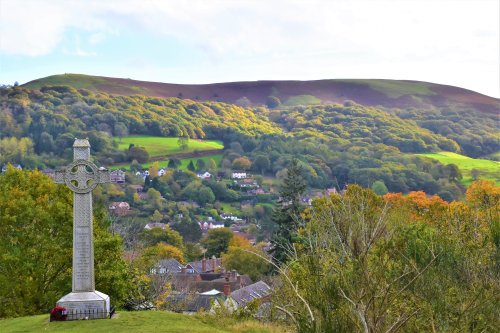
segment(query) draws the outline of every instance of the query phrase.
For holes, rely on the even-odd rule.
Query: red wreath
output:
[[[68,313],[65,307],[57,306],[53,308],[50,313],[50,321],[64,321],[67,319],[67,315]]]

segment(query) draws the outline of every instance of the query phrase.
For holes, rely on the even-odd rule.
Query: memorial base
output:
[[[108,318],[110,311],[110,300],[109,296],[98,291],[94,291],[92,292],[72,292],[64,296],[56,302],[57,306],[65,307],[67,311],[67,316],[66,320],[95,319]]]

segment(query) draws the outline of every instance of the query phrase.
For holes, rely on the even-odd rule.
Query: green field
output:
[[[188,142],[188,148],[185,150],[181,150],[178,144],[178,138],[172,137],[139,136],[129,136],[119,139],[115,139],[118,143],[118,149],[121,150],[128,149],[130,144],[143,147],[148,151],[150,157],[168,156],[181,153],[188,153],[196,151],[202,151],[218,149],[223,149],[224,147],[221,141],[211,140],[204,140],[190,139]]]
[[[482,159],[475,159],[455,153],[447,152],[439,152],[441,153],[418,154],[417,155],[431,158],[440,161],[443,165],[452,164],[457,165],[463,174],[462,184],[469,186],[472,183],[471,170],[475,169],[479,170],[479,179],[494,180],[498,186],[500,183],[500,162]]]
[[[116,333],[127,332],[142,333],[159,332],[172,333],[176,332],[205,333],[217,333],[240,332],[252,333],[283,332],[276,327],[272,327],[255,321],[229,322],[226,320],[219,325],[216,320],[212,320],[202,319],[197,316],[193,316],[159,311],[142,311],[132,312],[120,311],[111,319],[70,321],[66,322],[49,322],[49,315],[42,315],[0,320],[0,332],[4,333],[19,332],[60,332],[77,333],[81,332],[106,333]]]
[[[307,95],[296,95],[298,96],[293,96],[289,98],[285,101],[284,105],[288,106],[305,105],[310,105],[321,104],[321,100],[316,97],[317,96]]]
[[[370,79],[371,80],[355,79],[342,79],[337,81],[341,82],[358,83],[363,85],[367,85],[374,90],[378,91],[384,94],[389,97],[393,98],[397,98],[404,95],[435,95],[436,93],[431,90],[429,83],[423,82],[396,80]]]

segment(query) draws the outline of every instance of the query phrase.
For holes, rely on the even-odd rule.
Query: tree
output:
[[[372,186],[372,190],[378,195],[384,195],[388,193],[388,190],[384,182],[380,180],[378,180],[374,182]]]
[[[204,205],[208,203],[213,203],[215,200],[215,196],[211,189],[205,186],[204,186],[202,187],[201,187],[198,193],[198,200],[197,200],[200,205]]]
[[[196,169],[192,160],[190,160],[189,165],[188,163],[187,169],[193,172],[195,172]]]
[[[270,162],[268,157],[263,155],[260,155],[256,157],[256,158],[253,162],[253,168],[258,171],[262,174],[269,170],[270,166]]]
[[[152,246],[162,242],[176,247],[181,248],[183,243],[183,239],[181,235],[177,231],[172,229],[167,225],[164,229],[160,227],[156,227],[142,232],[140,237],[143,243],[147,246]]]
[[[183,219],[185,220],[183,220],[172,225],[172,229],[176,230],[183,238],[185,242],[198,242],[201,238],[202,237],[202,233],[201,229],[199,225],[196,221],[188,220]]]
[[[471,238],[471,232],[464,232],[459,226],[470,228],[473,223],[463,223],[469,218],[466,207],[458,203],[457,210],[438,198],[427,198],[423,192],[409,197],[390,193],[384,198],[356,185],[349,185],[344,196],[334,195],[316,200],[311,210],[305,214],[307,220],[300,238],[296,242],[292,261],[287,265],[279,268],[281,285],[279,297],[275,298],[275,305],[285,313],[301,332],[344,332],[448,331],[452,326],[458,331],[471,328],[487,331],[496,325],[498,313],[497,304],[499,288],[495,276],[490,244],[480,239],[475,245]],[[455,226],[449,212],[462,215],[456,220],[462,220]],[[449,313],[460,313],[451,317]],[[438,214],[429,214],[429,210]],[[462,280],[466,276],[467,284]]]
[[[189,136],[181,136],[180,138],[179,136],[177,143],[180,149],[183,150],[183,151],[188,149],[189,143]]]
[[[206,255],[210,257],[214,255],[218,257],[229,248],[229,243],[233,236],[233,232],[227,228],[218,228],[216,229],[210,229],[206,237],[202,240],[202,244],[207,250]]]
[[[453,164],[449,164],[445,166],[446,170],[446,173],[447,171],[449,181],[451,181],[455,182],[462,179],[463,177],[457,165]]]
[[[217,170],[217,165],[214,159],[210,159],[209,162],[208,169],[213,175]]]
[[[161,193],[153,188],[149,188],[147,192],[148,196],[148,201],[150,202],[154,209],[161,209],[163,205],[163,201],[164,201],[161,195]]]
[[[160,242],[152,246],[145,248],[142,254],[140,267],[146,271],[147,271],[156,264],[159,260],[166,259],[177,259],[181,264],[185,262],[184,256],[182,252],[179,248],[169,244],[162,242]]]
[[[280,99],[278,97],[274,96],[268,96],[266,101],[266,105],[271,109],[278,107],[281,103]]]
[[[236,100],[236,104],[243,107],[250,107],[251,105],[251,101],[246,97],[244,96]]]
[[[179,159],[175,158],[170,158],[168,164],[168,168],[176,169],[181,165],[181,161]]]
[[[132,146],[127,152],[128,158],[131,162],[131,160],[136,160],[140,163],[147,163],[149,160],[149,154],[145,148],[137,146]]]
[[[38,171],[26,172],[9,167],[4,175],[0,175],[0,232],[3,240],[0,245],[0,299],[2,304],[0,308],[0,317],[29,315],[48,312],[54,305],[55,301],[71,290],[71,276],[72,250],[68,251],[72,246],[72,194],[66,186],[54,184],[50,178]],[[115,304],[121,305],[128,291],[134,289],[129,277],[126,265],[122,258],[122,239],[118,236],[112,236],[107,230],[107,213],[103,205],[96,203],[94,207],[94,241],[96,286],[102,291],[113,297]]]
[[[188,262],[200,260],[203,256],[203,250],[199,244],[195,243],[186,243],[185,246],[185,257]]]
[[[137,172],[142,170],[142,165],[135,159],[131,162],[130,166],[130,170],[133,172]]]
[[[271,239],[273,260],[277,263],[283,263],[287,261],[293,243],[293,239],[296,235],[297,230],[299,226],[299,216],[303,209],[300,199],[306,188],[305,182],[302,176],[302,169],[299,165],[298,160],[294,159],[287,171],[280,190],[281,204],[273,211],[272,220],[276,224],[276,229]]]
[[[119,137],[120,141],[120,143],[123,137],[128,135],[128,129],[126,125],[122,122],[117,122],[114,126],[114,135]]]
[[[157,210],[155,210],[153,214],[150,218],[152,222],[158,223],[162,221],[163,217],[163,215]]]
[[[240,157],[233,160],[232,166],[233,170],[248,170],[250,169],[252,164],[250,160],[248,158],[244,157]]]
[[[160,168],[159,163],[160,162],[156,161],[152,163],[149,169],[149,172],[150,178],[154,178],[158,177],[158,172]]]
[[[205,161],[201,159],[197,159],[196,164],[196,168],[198,172],[203,171],[204,171],[206,166]]]
[[[227,252],[222,254],[222,262],[224,267],[229,270],[235,270],[242,274],[248,274],[254,282],[269,270],[269,265],[267,261],[261,258],[266,254],[261,250],[262,246],[252,246],[249,244],[234,244],[233,240],[236,238],[242,236],[235,236],[231,241]]]

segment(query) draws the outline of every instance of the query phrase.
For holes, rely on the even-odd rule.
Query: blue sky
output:
[[[172,1],[122,0],[118,1],[26,0],[0,0],[0,83],[11,84],[15,81],[22,83],[45,76],[64,73],[77,73],[175,83],[200,83],[259,80],[354,78],[378,78],[420,80],[459,86],[496,97],[500,97],[500,2],[496,0],[398,0],[349,1],[345,0],[305,1],[252,0],[242,1]]]

